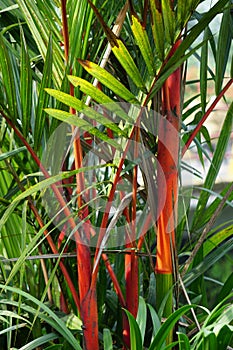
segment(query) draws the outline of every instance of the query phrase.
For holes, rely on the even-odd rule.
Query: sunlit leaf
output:
[[[67,123],[71,125],[76,126],[83,130],[87,131],[100,139],[107,142],[108,144],[113,146],[117,149],[121,150],[123,148],[118,143],[109,137],[107,135],[91,124],[78,116],[64,111],[54,109],[50,109],[49,108],[45,109],[46,113],[57,119]],[[108,122],[110,123],[106,125],[110,128],[112,127],[112,123]]]
[[[97,102],[105,107],[109,110],[115,113],[119,116],[124,120],[131,122],[133,122],[132,118],[128,116],[120,106],[119,103],[115,103],[110,97],[105,94],[100,90],[87,81],[81,78],[73,76],[68,76],[68,77],[70,81],[75,87],[80,86],[80,90]]]
[[[128,75],[139,89],[140,89],[144,92],[147,93],[146,87],[141,75],[132,57],[127,49],[121,40],[117,39],[117,45],[112,47],[112,51],[125,70]]]
[[[111,90],[117,95],[125,100],[125,101],[136,104],[139,104],[138,100],[135,97],[126,87],[113,76],[105,70],[94,63],[86,60],[79,60],[80,64],[84,67],[86,71],[96,78],[103,84]]]
[[[155,2],[154,0],[150,0],[151,13],[152,17],[152,29],[154,40],[156,47],[158,56],[161,61],[163,61],[164,57],[164,51],[165,43],[164,38],[165,34],[164,30],[164,26],[161,12],[156,8]]]
[[[142,25],[136,16],[132,15],[132,31],[136,40],[136,42],[139,47],[146,64],[148,71],[152,77],[155,73],[153,65],[153,54],[147,34],[146,30]]]
[[[203,253],[205,257],[208,254],[226,239],[232,236],[233,232],[233,225],[232,225],[220,230],[213,235],[204,243],[203,248]]]
[[[76,87],[80,86],[80,90],[86,94],[88,96],[89,96],[95,101],[99,103],[104,104],[113,103],[113,100],[99,89],[92,84],[86,80],[79,77],[69,75],[68,77],[70,82]]]
[[[171,7],[171,1],[169,0],[163,0],[161,1],[162,7],[162,11],[164,23],[165,32],[165,36],[168,42],[168,43],[172,44],[174,39],[175,31],[175,20],[174,13]]]
[[[69,329],[73,330],[77,330],[81,331],[82,329],[82,322],[80,318],[73,314],[70,314],[66,319],[66,325]]]
[[[191,47],[194,42],[214,17],[220,12],[222,8],[229,0],[219,0],[200,20],[194,27],[192,27],[189,33],[181,43],[164,68],[163,72],[156,82],[151,97],[158,91],[162,84],[172,73],[176,69],[181,66],[182,63],[196,50],[204,44],[202,43],[197,45],[194,51],[191,50],[188,54],[184,55],[187,50]],[[161,32],[160,34],[162,38],[163,37]]]
[[[68,94],[64,93],[63,92],[51,89],[46,89],[47,92],[61,102],[75,109],[76,111],[81,112],[86,116],[95,121],[107,127],[118,134],[127,137],[127,135],[124,131],[120,129],[114,121],[105,117],[103,112],[102,114],[98,112],[93,108],[91,108],[85,105],[84,102]],[[77,115],[76,118],[80,118]]]
[[[146,93],[147,92],[145,86],[145,84],[139,71],[133,59],[128,50],[121,40],[114,34],[105,22],[102,17],[96,6],[89,0],[88,1],[94,11],[104,30],[106,34],[112,48],[112,51],[125,70],[128,75],[139,89],[140,89]]]

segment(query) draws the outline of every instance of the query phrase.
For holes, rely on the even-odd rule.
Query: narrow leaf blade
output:
[[[130,349],[133,350],[137,349],[138,350],[143,350],[141,333],[138,325],[136,321],[132,315],[129,311],[124,309],[124,310],[126,313],[129,321],[130,329]]]
[[[228,6],[228,8],[224,11],[222,19],[219,33],[219,37],[217,45],[216,60],[216,70],[215,85],[216,95],[218,95],[221,90],[224,77],[228,60],[229,56],[229,54],[232,38],[232,34],[231,29],[233,25],[232,14],[231,16],[230,10],[230,6]]]
[[[123,43],[120,39],[117,39],[117,45],[116,45],[112,47],[112,51],[128,75],[139,89],[146,93],[147,93],[147,91],[144,82],[140,73],[132,57],[127,49]]]
[[[156,8],[155,2],[154,0],[150,0],[150,4],[152,17],[152,31],[157,52],[158,56],[161,61],[163,61],[164,57],[164,47],[165,49],[164,40],[164,26],[161,12]]]
[[[22,29],[21,32],[21,59],[20,82],[20,95],[21,99],[22,117],[22,127],[23,133],[26,137],[28,135],[30,124],[32,104],[32,74],[30,64],[30,60],[24,35]]]
[[[105,134],[89,123],[76,115],[61,110],[51,109],[47,108],[49,109],[45,109],[46,113],[57,119],[72,125],[76,126],[83,130],[87,131],[100,139],[107,142],[109,145],[113,146],[117,149],[121,150],[122,148],[117,142],[110,138]]]
[[[175,20],[174,13],[171,7],[171,1],[169,0],[163,0],[161,1],[162,7],[162,11],[164,24],[165,32],[165,36],[168,42],[168,43],[172,44],[174,40],[175,32]]]
[[[132,118],[129,117],[119,105],[119,103],[115,103],[110,97],[105,94],[100,90],[84,79],[78,77],[72,76],[68,76],[70,82],[76,87],[80,86],[80,90],[88,96],[90,96],[93,100],[102,105],[103,105],[109,110],[115,113],[120,116],[123,120],[125,120],[129,122],[133,122]]]
[[[145,61],[149,73],[152,77],[155,74],[153,64],[153,54],[152,50],[147,33],[145,29],[140,22],[136,16],[132,15],[132,26],[131,26],[133,34],[140,49],[142,55]]]
[[[43,76],[39,89],[38,103],[36,107],[35,119],[34,136],[34,141],[35,149],[38,149],[40,147],[44,129],[46,119],[46,115],[44,111],[44,108],[48,106],[49,96],[45,91],[45,88],[51,87],[52,77],[53,52],[52,38],[50,38],[50,39],[44,65]]]
[[[94,77],[100,81],[100,82],[111,90],[117,95],[126,101],[130,103],[139,104],[139,102],[133,94],[120,82],[104,69],[100,67],[94,63],[86,60],[79,60],[80,64],[84,67],[84,69]]]

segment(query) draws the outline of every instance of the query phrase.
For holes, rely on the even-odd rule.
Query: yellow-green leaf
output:
[[[207,255],[225,240],[233,235],[233,225],[224,228],[213,235],[206,241],[204,242],[203,249],[203,255],[205,256]]]
[[[124,111],[119,105],[119,103],[114,102],[110,97],[105,94],[100,90],[92,84],[85,80],[79,77],[72,76],[68,76],[69,81],[76,87],[80,86],[80,90],[88,96],[89,96],[98,103],[102,104],[100,105],[105,105],[106,109],[107,109],[115,113],[123,119],[129,122],[133,122],[132,118],[127,115]]]
[[[133,94],[120,82],[108,72],[104,69],[100,67],[96,64],[92,62],[85,60],[79,60],[80,64],[83,66],[85,70],[107,87],[117,95],[126,101],[130,103],[139,104],[139,102]]]
[[[69,329],[74,330],[82,330],[82,322],[80,318],[73,314],[70,314],[67,319],[66,321],[66,325]]]
[[[138,19],[138,18],[133,15],[132,16],[132,31],[137,43],[139,47],[146,64],[149,73],[152,77],[155,74],[153,66],[153,54],[151,46],[145,29],[142,25]]]
[[[120,39],[116,39],[117,41],[117,45],[113,46],[112,47],[112,51],[125,70],[128,75],[139,89],[146,93],[147,93],[147,91],[144,82],[140,73],[132,57],[123,43]]]
[[[112,51],[128,75],[139,89],[140,89],[144,92],[147,93],[147,91],[144,82],[138,69],[132,57],[125,46],[122,42],[113,32],[108,26],[106,22],[104,20],[97,7],[93,4],[91,0],[87,0],[98,18],[112,48]]]
[[[45,89],[50,95],[54,97],[58,100],[66,105],[75,109],[76,111],[81,112],[89,118],[105,126],[118,134],[122,135],[127,136],[126,133],[117,126],[114,121],[107,118],[102,114],[98,113],[97,111],[92,108],[88,107],[84,102],[70,95],[60,91],[52,89]]]
[[[185,15],[185,10],[187,3],[182,0],[177,0],[177,7],[176,11],[177,15],[176,14],[177,18],[177,23],[180,28],[181,29],[186,20]]]
[[[156,7],[155,4],[154,0],[150,0],[151,11],[152,17],[152,31],[156,48],[158,56],[161,61],[163,61],[164,57],[164,44],[165,40],[164,36],[165,36],[164,30],[164,26],[163,22],[162,15]]]
[[[83,110],[84,106],[84,102],[68,94],[61,91],[49,88],[46,88],[45,91],[50,95],[57,99],[59,101],[68,106],[73,108],[78,111],[79,111]]]
[[[175,18],[174,13],[171,7],[171,3],[170,0],[162,0],[162,11],[164,23],[165,32],[165,36],[167,40],[170,44],[172,44],[174,40],[175,30]]]
[[[86,80],[75,76],[69,75],[68,78],[72,85],[76,87],[80,86],[80,90],[86,94],[88,96],[89,96],[98,103],[105,104],[114,102],[113,101],[113,100],[99,89],[92,84]]]
[[[47,108],[45,110],[48,114],[57,119],[72,125],[79,127],[79,128],[89,132],[91,134],[92,134],[102,140],[119,150],[122,150],[122,147],[114,140],[110,138],[104,133],[99,130],[95,127],[83,119],[79,117],[76,115],[60,110]]]
[[[198,5],[200,1],[201,0],[185,0],[187,1],[181,0],[177,0],[176,14],[177,22],[177,29],[178,27],[181,31],[183,29],[189,19],[191,15]]]

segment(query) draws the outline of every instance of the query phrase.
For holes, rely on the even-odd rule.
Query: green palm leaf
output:
[[[148,71],[151,76],[155,76],[155,70],[153,64],[153,54],[152,50],[146,30],[142,25],[136,16],[132,15],[132,24],[131,28],[137,44],[145,61]]]
[[[120,107],[119,103],[115,103],[110,97],[105,94],[100,90],[87,81],[81,78],[73,76],[68,76],[70,82],[76,87],[80,86],[80,90],[85,94],[90,97],[99,104],[104,105],[104,107],[112,112],[116,113],[119,116],[124,120],[132,123],[133,119],[125,113],[123,109]]]
[[[22,127],[24,135],[27,136],[29,131],[31,119],[32,101],[32,73],[30,64],[30,60],[24,35],[23,31],[21,30],[21,54],[20,87],[21,106],[22,110]]]
[[[160,60],[163,61],[165,54],[165,43],[164,38],[165,32],[163,20],[162,15],[162,13],[156,8],[155,1],[151,0],[150,1],[151,12],[152,18],[152,31],[156,48],[157,53]]]
[[[86,60],[85,61],[81,60],[79,60],[80,64],[84,67],[84,69],[104,85],[114,92],[117,96],[121,97],[124,101],[135,104],[139,104],[139,102],[132,92],[130,92],[125,86],[109,73],[104,69],[100,67],[94,63]]]
[[[174,13],[171,7],[171,3],[170,0],[163,0],[161,1],[162,7],[162,11],[164,23],[165,32],[165,36],[169,44],[171,44],[174,42],[175,32],[175,18]]]
[[[3,290],[10,291],[19,295],[25,298],[27,299],[25,300],[30,300],[31,303],[40,308],[39,318],[40,318],[45,321],[49,324],[62,336],[63,336],[74,349],[81,350],[79,343],[75,338],[71,332],[65,325],[65,324],[52,310],[39,300],[34,297],[28,293],[14,287],[6,286],[5,286],[1,284],[0,287]],[[36,314],[37,310],[33,307],[25,305],[26,304],[21,304],[21,309],[33,314]],[[1,301],[1,303],[10,304],[17,306],[17,302],[5,301]]]
[[[127,134],[117,126],[114,122],[114,120],[111,120],[105,117],[104,116],[93,109],[85,105],[84,102],[74,97],[59,91],[50,89],[46,89],[47,92],[61,102],[71,107],[76,110],[76,111],[81,112],[86,116],[95,121],[105,126],[120,135],[125,135],[123,136],[127,137]],[[76,116],[76,120],[77,119],[81,118],[78,116]],[[80,123],[83,123],[83,119],[82,122]]]
[[[101,140],[105,141],[110,145],[111,145],[117,149],[120,150],[122,149],[121,145],[119,145],[117,141],[115,141],[109,137],[104,133],[90,123],[81,118],[76,115],[61,110],[51,109],[48,108],[44,110],[50,115],[55,118],[59,120],[78,127],[79,128],[85,131],[87,131]],[[108,122],[107,126],[111,128],[115,128],[115,125]]]

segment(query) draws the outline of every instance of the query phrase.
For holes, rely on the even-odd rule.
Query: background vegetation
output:
[[[219,0],[214,3],[194,0],[183,1],[157,0],[132,1],[40,0],[0,0],[0,168],[0,233],[0,283],[0,345],[1,349],[158,349],[228,349],[232,348],[232,321],[233,317],[232,296],[233,277],[231,252],[233,245],[232,235],[233,225],[231,218],[214,226],[225,208],[232,208],[233,185],[230,181],[217,188],[216,181],[231,141],[233,111],[231,87],[233,67],[231,49],[233,26],[231,0]],[[224,101],[226,108],[219,127],[219,133],[213,138],[205,123],[220,100]],[[192,193],[182,184],[181,169],[186,179],[201,176],[195,164],[206,169],[200,184]],[[103,246],[104,240],[117,234],[123,225],[125,232],[124,239],[112,248]],[[108,160],[88,168],[84,161],[92,149],[99,160],[106,154]],[[194,80],[189,80],[189,59],[200,62]],[[187,154],[194,151],[199,163],[188,162]],[[211,22],[220,14],[219,29],[212,29]],[[115,217],[109,215],[112,199],[116,202]],[[140,147],[144,147],[152,158],[140,154]],[[125,157],[130,146],[133,153],[132,160]],[[151,201],[143,218],[141,212],[147,206],[148,197]],[[67,137],[70,147],[63,149],[63,142]],[[91,172],[93,181],[87,182],[87,171]],[[127,183],[127,194],[121,186],[121,181]],[[149,193],[158,195],[154,202]],[[157,171],[155,159],[161,166]],[[143,175],[139,185],[140,170]],[[98,204],[93,204],[92,195]],[[63,156],[63,163],[57,156]]]

